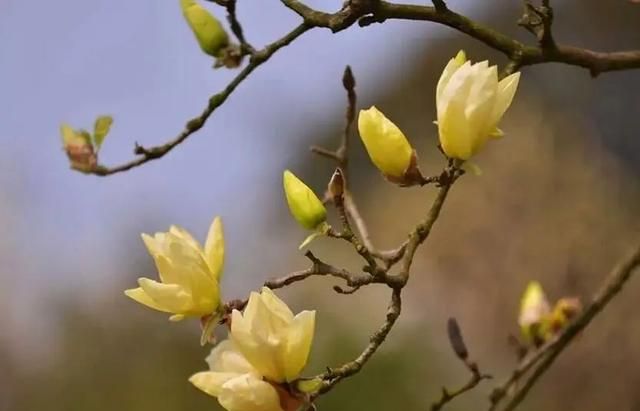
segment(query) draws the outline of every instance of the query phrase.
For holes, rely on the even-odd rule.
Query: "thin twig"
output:
[[[457,389],[451,391],[443,386],[440,399],[431,405],[431,411],[437,411],[441,409],[448,403],[457,397],[474,388],[483,380],[492,378],[492,376],[481,372],[476,362],[470,360],[468,350],[458,323],[456,319],[452,317],[447,321],[447,328],[449,340],[453,350],[456,355],[470,372],[471,376],[467,383]]]
[[[604,72],[640,68],[640,50],[619,51],[606,53],[565,45],[556,45],[552,48],[543,45],[529,46],[491,28],[478,23],[445,7],[441,1],[435,2],[438,7],[404,4],[395,4],[380,0],[349,0],[342,9],[335,13],[326,13],[315,10],[296,0],[280,0],[284,5],[303,17],[303,23],[282,38],[272,43],[261,50],[253,52],[249,64],[220,92],[211,97],[208,105],[202,113],[188,122],[185,128],[178,136],[164,144],[148,148],[137,146],[134,152],[138,158],[120,165],[110,167],[99,165],[83,172],[100,176],[106,176],[126,171],[162,157],[203,127],[205,123],[217,108],[222,105],[240,83],[258,67],[269,59],[276,51],[292,42],[308,30],[317,27],[324,27],[336,32],[347,29],[357,21],[362,27],[392,19],[428,21],[448,26],[469,36],[504,54],[516,63],[512,65],[514,69],[526,66],[551,62],[557,62],[585,68],[594,76]],[[242,31],[233,30],[240,40],[244,38]],[[230,1],[212,0],[217,3],[226,6]]]
[[[404,248],[403,255],[400,262],[401,266],[400,271],[397,276],[398,283],[405,284],[408,280],[415,253],[420,245],[426,240],[430,233],[433,226],[437,220],[451,187],[456,180],[461,175],[462,171],[450,161],[449,165],[443,172],[439,179],[440,188],[434,201],[425,219],[419,224],[415,228],[411,233]]]
[[[370,338],[370,342],[360,355],[355,359],[337,368],[330,369],[325,373],[319,376],[324,382],[316,396],[328,392],[343,379],[351,376],[359,372],[382,344],[393,327],[401,312],[401,289],[397,288],[392,290],[391,300],[388,307],[385,321],[382,325]]]
[[[503,382],[500,386],[494,388],[490,396],[491,405],[489,411],[495,410],[498,404],[509,392],[522,376],[528,372],[532,368],[548,353],[550,348],[556,343],[559,336],[556,336],[529,354],[523,357],[511,373],[508,379]]]
[[[174,139],[162,145],[146,148],[136,145],[135,154],[141,156],[136,159],[118,166],[112,167],[108,167],[100,165],[88,173],[100,176],[106,176],[126,171],[151,161],[162,157],[184,141],[190,136],[202,128],[206,122],[216,109],[221,106],[239,85],[258,67],[271,58],[277,51],[286,46],[311,28],[305,24],[301,24],[283,37],[267,46],[263,49],[254,53],[251,58],[249,63],[222,91],[212,96],[209,100],[209,104],[201,114],[187,122],[185,129]]]
[[[367,275],[356,275],[344,269],[337,268],[322,261],[314,255],[310,250],[304,255],[312,262],[312,266],[307,269],[293,272],[282,277],[266,281],[264,285],[271,289],[278,289],[306,279],[312,276],[330,276],[339,278],[345,281],[347,285],[353,288],[376,282],[384,282],[384,278],[377,279]]]
[[[347,103],[345,111],[345,123],[339,147],[333,150],[313,145],[310,150],[314,153],[330,159],[336,161],[342,180],[342,187],[341,194],[337,196],[327,193],[336,208],[342,224],[342,231],[338,233],[331,230],[328,235],[333,237],[340,238],[352,243],[357,252],[364,258],[368,265],[367,271],[374,275],[378,274],[380,270],[375,259],[378,255],[371,242],[366,224],[361,216],[353,198],[348,189],[349,141],[354,122],[357,102],[357,95],[355,91],[356,81],[350,66],[346,66],[341,82],[347,94]],[[351,226],[349,219],[353,219],[360,237],[356,235]]]
[[[237,17],[236,12],[236,6],[237,0],[227,0],[225,6],[228,13],[227,18],[229,22],[232,31],[238,40],[240,44],[241,50],[243,54],[253,54],[255,51],[254,47],[246,40],[243,29]]]

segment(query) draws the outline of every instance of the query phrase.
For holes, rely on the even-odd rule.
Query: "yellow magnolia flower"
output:
[[[304,311],[294,316],[286,304],[282,301],[269,289],[265,287],[260,293],[252,292],[243,314],[236,310],[232,311],[231,328],[231,336],[238,349],[252,366],[263,376],[270,381],[278,383],[294,381],[306,365],[313,338],[315,323],[315,311]]]
[[[548,317],[551,311],[549,303],[541,285],[536,281],[531,281],[527,286],[521,300],[520,311],[518,322],[520,326],[522,334],[526,341],[538,345],[544,341],[544,334]]]
[[[209,365],[210,371],[199,372],[190,377],[189,381],[198,388],[208,394],[217,398],[221,406],[230,411],[282,411],[279,395],[274,386],[264,380],[258,372],[238,350],[232,340],[225,340],[213,348],[206,361]]]
[[[312,190],[289,170],[285,170],[283,174],[283,183],[286,199],[291,213],[298,223],[305,228],[311,230],[316,230],[325,222],[327,213],[326,209],[320,200]]]
[[[412,162],[414,151],[401,130],[381,112],[374,105],[367,110],[361,110],[358,117],[358,125],[359,133],[371,160],[374,164],[384,175],[398,179],[403,179]]]
[[[222,223],[219,217],[216,217],[211,224],[204,248],[185,230],[176,226],[171,226],[168,232],[156,233],[154,237],[144,234],[142,238],[158,269],[161,282],[145,278],[138,278],[139,288],[125,290],[125,294],[136,301],[153,309],[174,314],[169,319],[176,321],[188,316],[202,317],[214,314],[220,306],[219,282],[222,272],[224,257],[224,243]]]
[[[474,64],[467,60],[464,52],[460,51],[456,57],[451,59],[443,71],[438,83],[436,92],[437,122],[441,146],[448,157],[463,160],[467,160],[481,149],[490,138],[498,138],[504,134],[496,127],[510,105],[516,92],[520,76],[519,72],[510,75],[502,80],[498,81],[498,75],[496,66],[489,67],[488,61],[484,61]]]
[[[187,22],[194,34],[201,48],[205,53],[215,57],[220,57],[222,50],[229,45],[229,37],[219,21],[203,7],[194,0],[180,0],[181,7],[184,16]]]

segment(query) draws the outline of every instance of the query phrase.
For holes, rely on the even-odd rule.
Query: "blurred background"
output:
[[[152,146],[172,138],[236,72],[211,69],[211,60],[200,52],[180,13],[178,1],[66,0],[33,3],[16,0],[0,0],[0,225],[5,233],[0,236],[0,411],[216,410],[217,402],[189,385],[187,377],[206,367],[196,322],[169,323],[164,315],[141,307],[121,294],[141,276],[155,277],[155,270],[139,236],[182,224],[202,241],[214,215],[221,215],[226,225],[227,255],[223,291],[226,298],[243,298],[267,279],[308,266],[296,247],[306,234],[290,219],[281,190],[281,170],[289,168],[322,193],[334,165],[307,152],[309,144],[337,145],[342,125],[345,97],[340,80],[346,64],[353,66],[361,109],[375,104],[404,130],[420,155],[421,167],[428,175],[438,172],[444,164],[436,149],[434,90],[439,73],[450,57],[463,47],[472,59],[505,62],[497,53],[447,28],[428,23],[392,21],[362,29],[355,27],[336,35],[318,29],[306,34],[252,74],[194,137],[161,160],[107,179],[71,172],[57,133],[61,122],[88,129],[98,114],[113,114],[115,124],[100,157],[107,166],[130,160],[134,142]],[[529,279],[540,279],[552,301],[566,294],[589,298],[610,268],[640,236],[640,79],[638,71],[604,74],[593,80],[585,70],[557,64],[524,68],[519,93],[501,128],[508,134],[476,158],[483,176],[466,176],[456,184],[428,242],[418,251],[401,319],[383,347],[361,374],[344,382],[318,402],[320,410],[424,410],[438,396],[441,385],[460,386],[469,376],[449,348],[444,327],[448,316],[458,317],[471,352],[484,370],[502,381],[516,362],[506,336],[517,331],[516,320],[520,294]],[[521,409],[640,410],[640,326],[636,315],[640,281],[633,280],[539,383]],[[318,309],[317,334],[308,375],[356,357],[384,316],[388,291],[372,285],[350,297],[334,294],[330,279],[314,279],[279,292],[295,310]],[[378,248],[392,247],[401,242],[429,205],[435,189],[400,189],[386,183],[374,169],[355,136],[351,185]],[[558,41],[603,50],[638,48],[640,7],[625,1],[557,1],[555,34]],[[277,3],[240,1],[238,8],[248,39],[257,46],[275,40],[299,22],[296,16]],[[521,12],[520,1],[482,2],[451,0],[450,7],[529,43],[534,40],[514,24]],[[311,248],[322,259],[357,270],[361,263],[343,243],[320,239]],[[450,406],[451,411],[485,407],[492,383],[485,383]],[[330,11],[339,8],[342,2],[314,0],[307,4]]]

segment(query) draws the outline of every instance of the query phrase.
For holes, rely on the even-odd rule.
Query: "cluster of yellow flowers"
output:
[[[473,64],[467,60],[464,51],[460,51],[445,67],[437,84],[436,93],[437,123],[441,148],[449,158],[465,162],[481,150],[490,139],[501,137],[503,133],[497,126],[502,117],[510,105],[517,89],[520,73],[516,72],[499,81],[496,66],[489,66],[488,60]],[[407,180],[416,164],[416,153],[401,130],[374,106],[369,109],[360,111],[358,122],[358,127],[361,138],[374,165],[391,181],[410,186],[411,182]]]
[[[285,383],[293,382],[298,378],[307,361],[313,338],[315,325],[315,311],[304,311],[294,316],[289,307],[268,288],[263,288],[261,293],[252,292],[243,314],[236,310],[232,311],[230,337],[216,346],[206,360],[211,370],[195,374],[189,379],[193,384],[206,393],[216,397],[222,406],[229,411],[259,410],[264,411],[281,411],[292,403],[298,403],[292,393],[287,392]]]
[[[315,326],[315,311],[304,311],[294,316],[290,309],[269,288],[263,288],[260,293],[252,292],[243,313],[237,310],[231,312],[229,338],[215,346],[206,360],[211,370],[194,374],[190,379],[195,386],[218,399],[221,405],[230,411],[260,410],[265,411],[281,411],[298,400],[284,388],[285,384],[296,380],[306,364],[313,338]],[[204,247],[183,228],[172,226],[168,232],[156,233],[153,237],[143,233],[142,238],[158,269],[161,282],[140,277],[138,288],[126,290],[125,294],[136,301],[151,308],[172,314],[170,320],[177,321],[187,317],[199,317],[216,324],[223,314],[219,287],[224,257],[224,243],[221,219],[217,217],[212,222]]]
[[[296,315],[269,288],[262,288],[260,293],[252,292],[242,312],[221,303],[220,286],[225,252],[222,222],[217,216],[211,224],[205,243],[201,244],[183,228],[172,226],[168,232],[157,233],[153,236],[143,234],[142,238],[157,267],[160,281],[143,278],[138,279],[138,288],[126,290],[125,294],[136,301],[153,309],[172,314],[169,320],[178,321],[188,317],[200,318],[203,324],[203,342],[210,341],[209,336],[217,324],[223,323],[229,326],[229,337],[215,346],[206,360],[210,370],[196,373],[189,379],[196,387],[217,398],[221,405],[229,411],[286,411],[297,409],[309,397],[302,393],[300,375],[307,362],[315,330],[315,311],[304,311]],[[461,52],[446,65],[438,84],[436,94],[439,136],[442,149],[449,158],[465,161],[480,150],[489,139],[503,135],[496,125],[511,103],[518,84],[519,74],[513,74],[498,82],[497,68],[485,62],[471,64]],[[410,177],[417,171],[415,152],[400,129],[375,107],[359,112],[358,127],[362,140],[373,163],[389,180],[401,185],[411,185]],[[316,194],[290,171],[286,170],[283,175],[284,194],[292,216],[304,228],[313,232],[301,245],[303,246],[317,236],[328,233],[327,210]],[[533,284],[523,300],[521,325],[529,330],[531,323],[545,321],[550,311],[540,288]],[[182,0],[185,16],[197,22],[202,16],[193,0]],[[204,50],[205,41],[197,35]],[[206,18],[202,25],[212,24]]]

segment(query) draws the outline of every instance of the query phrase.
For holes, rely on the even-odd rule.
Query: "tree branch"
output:
[[[400,271],[396,278],[400,284],[405,284],[408,280],[415,253],[420,245],[426,240],[430,233],[432,228],[439,216],[450,189],[454,182],[462,175],[463,171],[450,159],[449,164],[438,178],[438,183],[440,187],[439,191],[425,219],[419,224],[415,228],[411,233],[406,243],[401,246],[401,251],[397,254],[402,254]]]
[[[220,92],[212,96],[209,100],[208,105],[200,115],[188,121],[184,129],[177,137],[162,145],[148,148],[136,145],[134,153],[140,157],[127,163],[117,166],[111,167],[99,166],[88,173],[100,176],[106,176],[126,171],[144,164],[148,162],[162,157],[203,127],[206,122],[218,107],[222,105],[233,92],[254,70],[267,61],[279,50],[287,45],[306,32],[311,28],[305,24],[301,24],[286,35],[280,39],[270,44],[263,49],[254,53],[251,58],[248,65]]]
[[[271,289],[278,289],[306,279],[312,276],[330,276],[339,278],[345,281],[347,285],[354,288],[358,288],[364,285],[379,282],[384,282],[384,279],[377,279],[371,276],[365,275],[358,276],[344,269],[340,269],[326,263],[317,258],[311,251],[307,251],[305,255],[312,263],[312,267],[305,270],[296,271],[279,278],[266,281],[263,285]]]
[[[600,52],[564,45],[548,48],[548,44],[536,46],[528,46],[497,31],[474,21],[449,9],[439,10],[434,7],[403,4],[395,4],[384,1],[380,1],[373,13],[360,19],[359,26],[367,26],[373,23],[378,23],[390,19],[429,21],[445,25],[470,36],[482,42],[491,48],[499,51],[511,58],[519,60],[521,66],[525,66],[551,62],[557,62],[587,68],[593,76],[610,71],[640,68],[640,50],[611,52],[610,53]]]
[[[100,176],[106,176],[126,171],[162,157],[203,127],[212,114],[255,69],[267,61],[273,54],[299,37],[308,30],[317,27],[324,27],[336,32],[346,29],[358,21],[362,27],[392,19],[428,21],[448,26],[468,35],[505,54],[510,60],[507,72],[512,72],[524,66],[553,62],[557,62],[587,68],[594,77],[603,72],[640,68],[640,50],[609,52],[601,52],[564,45],[556,45],[550,33],[552,13],[548,0],[544,1],[542,6],[535,9],[539,15],[546,16],[542,23],[543,30],[538,46],[529,46],[450,10],[442,0],[434,1],[435,7],[392,3],[380,0],[348,0],[343,8],[335,13],[326,13],[312,9],[298,0],[281,0],[282,4],[294,11],[303,18],[303,23],[283,37],[257,52],[245,40],[242,29],[235,15],[235,0],[212,0],[228,8],[232,30],[240,42],[244,52],[251,55],[249,63],[222,91],[209,98],[209,104],[201,114],[187,122],[185,128],[178,136],[164,144],[148,148],[136,145],[134,153],[140,157],[121,165],[109,167],[102,165],[98,165],[83,172]]]
[[[355,359],[337,368],[330,369],[325,373],[319,376],[323,381],[323,384],[316,396],[330,391],[337,383],[346,378],[358,373],[382,344],[393,327],[401,312],[401,288],[392,289],[391,300],[387,309],[386,320],[382,325],[370,338],[370,342],[360,355]]]
[[[540,359],[537,366],[521,387],[517,389],[511,399],[503,409],[503,411],[512,411],[521,403],[534,385],[549,368],[555,360],[582,330],[586,328],[591,322],[621,290],[631,277],[634,271],[640,267],[640,244],[634,251],[616,265],[604,281],[602,285],[590,303],[578,317],[560,334],[552,341],[540,349],[540,353],[534,357]],[[496,408],[494,403],[492,409]]]
[[[481,372],[476,362],[472,361],[469,357],[468,351],[458,324],[455,318],[449,318],[447,326],[448,334],[450,343],[456,355],[470,372],[471,376],[467,383],[457,389],[450,391],[446,387],[442,387],[441,396],[439,400],[433,403],[430,407],[431,411],[438,411],[457,397],[474,388],[483,380],[492,378],[492,376]]]

